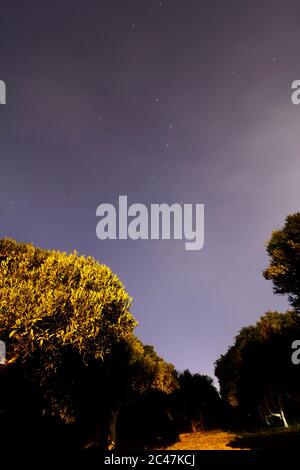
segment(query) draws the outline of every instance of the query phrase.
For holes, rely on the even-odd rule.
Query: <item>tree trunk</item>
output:
[[[108,450],[112,450],[116,448],[116,443],[117,435],[116,437],[117,427],[117,419],[119,414],[120,406],[118,406],[118,407],[110,411],[108,419],[108,440],[107,438],[108,446]]]
[[[95,419],[92,425],[91,433],[87,443],[84,447],[86,449],[95,448],[99,448],[102,450],[111,450],[115,449],[116,445],[116,440],[117,420],[120,408],[120,405],[101,413],[98,418]]]
[[[288,428],[289,426],[286,420],[283,409],[280,409],[280,413],[282,421],[283,421],[284,427],[284,428]]]

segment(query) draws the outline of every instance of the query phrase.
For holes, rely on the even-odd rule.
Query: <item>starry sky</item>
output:
[[[263,279],[262,272],[267,263],[265,245],[273,229],[281,226],[286,215],[300,209],[300,107],[291,103],[291,83],[300,78],[299,44],[300,40],[300,4],[298,0],[122,0],[1,0],[0,5],[0,78],[7,84],[7,104],[0,107],[0,235],[48,248],[91,255],[112,268],[119,276],[133,299],[133,313],[140,323],[136,332],[143,342],[153,344],[159,354],[179,368],[212,375],[214,361],[228,348],[240,328],[256,321],[267,310],[289,308],[285,298],[273,296],[271,283]],[[185,251],[183,241],[171,240],[98,240],[96,236],[96,207],[102,203],[116,204],[120,194],[127,195],[129,203],[205,203],[205,245],[202,251]]]

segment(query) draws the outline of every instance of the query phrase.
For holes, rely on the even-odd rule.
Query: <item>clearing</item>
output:
[[[228,432],[220,430],[204,432],[189,433],[180,435],[180,440],[176,443],[166,448],[166,450],[253,450],[257,449],[276,450],[295,450],[300,449],[300,434],[299,430],[289,430],[276,429],[268,431],[253,433],[240,433]]]

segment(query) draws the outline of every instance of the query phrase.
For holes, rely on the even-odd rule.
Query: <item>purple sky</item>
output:
[[[0,234],[43,247],[69,251],[74,249],[97,258],[116,272],[133,298],[133,313],[140,323],[136,332],[143,341],[154,345],[159,354],[178,368],[212,374],[214,361],[226,350],[241,327],[254,322],[268,309],[287,310],[286,300],[272,295],[272,285],[260,275],[266,264],[265,243],[274,228],[282,226],[286,214],[300,210],[300,106],[291,105],[291,82],[300,78],[300,2],[296,0],[123,0],[26,0],[1,0],[0,5],[0,78],[7,83],[7,105],[0,105]],[[199,252],[185,252],[183,241],[101,241],[96,238],[96,206],[105,202],[116,204],[119,194],[128,195],[129,203],[206,203],[205,248]]]

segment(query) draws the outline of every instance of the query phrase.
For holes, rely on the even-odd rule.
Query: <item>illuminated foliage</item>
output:
[[[274,292],[281,295],[288,294],[290,303],[296,310],[300,311],[300,213],[298,212],[286,218],[284,226],[281,230],[274,231],[271,238],[268,243],[267,248],[270,259],[270,264],[264,272],[265,279],[272,280],[274,287]]]
[[[50,410],[66,422],[71,422],[82,416],[88,408],[94,417],[102,410],[115,407],[135,392],[139,393],[152,388],[169,393],[176,384],[174,368],[159,358],[151,347],[143,345],[132,333],[137,324],[130,311],[131,300],[117,276],[106,266],[89,257],[78,256],[76,252],[69,254],[38,249],[31,245],[19,244],[12,240],[5,239],[0,242],[0,338],[6,343],[8,366],[16,364],[21,366],[30,380],[37,384],[48,401]]]

